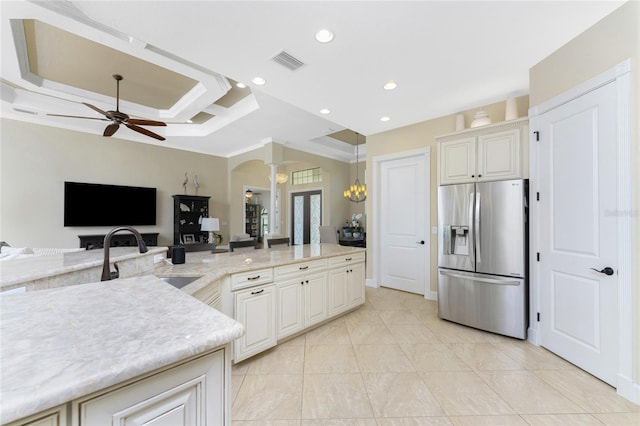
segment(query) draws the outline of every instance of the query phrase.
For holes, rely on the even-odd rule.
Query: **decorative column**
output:
[[[269,234],[274,235],[276,231],[276,207],[277,185],[277,180],[276,178],[278,165],[273,163],[269,164],[271,176],[270,183],[270,187],[271,195],[270,199],[269,218]]]

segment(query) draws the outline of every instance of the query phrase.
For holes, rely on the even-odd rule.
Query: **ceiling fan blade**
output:
[[[166,126],[166,123],[158,121],[149,120],[143,119],[137,119],[129,118],[127,121],[128,123],[136,125],[157,126]]]
[[[88,107],[101,114],[107,116],[107,113],[99,108],[88,103],[83,102],[81,103]]]
[[[82,116],[67,115],[57,114],[49,114],[49,113],[46,115],[51,116],[64,117],[73,118],[88,119],[106,121],[110,121],[109,119],[103,118],[88,117]]]
[[[165,138],[155,133],[131,123],[127,122],[123,123],[130,129],[148,136],[159,140],[163,141],[166,139]]]
[[[103,136],[111,136],[118,130],[119,126],[119,124],[117,123],[112,123],[106,127],[104,131]]]

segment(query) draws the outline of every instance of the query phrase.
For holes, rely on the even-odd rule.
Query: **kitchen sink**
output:
[[[160,279],[179,289],[185,286],[198,279],[202,278],[202,276],[174,276],[170,277],[157,277]]]

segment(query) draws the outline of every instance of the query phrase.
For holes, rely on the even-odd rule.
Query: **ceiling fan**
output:
[[[99,120],[112,122],[105,129],[103,135],[106,137],[111,136],[117,131],[121,124],[137,132],[162,141],[166,138],[139,126],[166,126],[166,123],[158,121],[131,118],[126,114],[119,111],[119,85],[123,77],[117,73],[112,76],[116,81],[117,87],[116,110],[104,111],[97,107],[85,102],[81,102],[86,106],[103,115],[108,118],[99,118],[78,116],[55,114],[46,114],[52,116],[64,117]]]

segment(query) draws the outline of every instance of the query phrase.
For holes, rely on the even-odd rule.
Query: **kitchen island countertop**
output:
[[[1,368],[0,393],[1,406],[0,420],[2,424],[33,414],[222,346],[242,335],[244,329],[241,324],[191,297],[153,276],[139,277],[0,296],[0,360]]]

